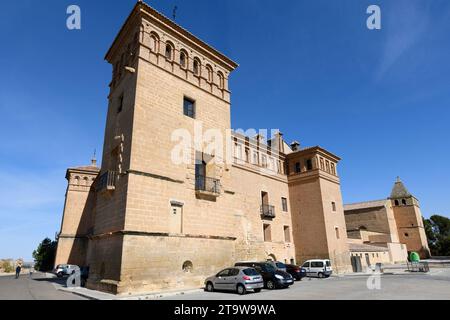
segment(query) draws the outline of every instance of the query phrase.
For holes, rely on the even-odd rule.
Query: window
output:
[[[187,54],[183,51],[181,51],[180,54],[180,65],[182,68],[186,68],[187,66]]]
[[[193,64],[193,73],[198,76],[200,75],[200,62],[198,58],[195,58]]]
[[[171,60],[172,60],[173,56],[173,49],[171,44],[169,43],[167,43],[166,46],[165,55],[166,59]]]
[[[404,205],[408,204],[407,203],[405,199],[402,199],[402,204]]]
[[[326,172],[330,173],[330,163],[327,159],[326,164]],[[307,169],[310,170],[312,169]]]
[[[259,162],[259,156],[257,152],[253,152],[253,164],[258,164]]]
[[[325,170],[324,165],[324,159],[322,158],[320,158],[320,166],[321,170]]]
[[[262,167],[267,168],[267,157],[266,155],[262,155]]]
[[[399,201],[397,200],[395,200],[395,206],[399,206]]]
[[[340,239],[340,234],[339,229],[337,226],[335,229],[336,237],[336,239]]]
[[[195,101],[192,100],[185,97],[184,100],[184,110],[183,108],[184,115],[193,118],[195,118]]]
[[[213,70],[211,66],[210,65],[206,65],[207,75],[207,81],[211,83],[213,80]]]
[[[243,273],[248,276],[259,276],[260,274],[254,269],[245,269],[244,271],[243,269]]]
[[[282,208],[283,212],[288,212],[288,208],[287,199],[285,198],[280,199],[282,200]]]
[[[250,160],[249,152],[250,152],[248,148],[245,148],[245,161],[247,162],[251,161]]]
[[[301,166],[300,162],[296,162],[298,163],[295,163],[295,173],[301,173]]]
[[[220,277],[225,277],[229,276],[231,269],[228,269],[224,270],[218,273],[217,276]]]
[[[219,83],[219,87],[220,89],[224,89],[224,76],[220,71],[216,74],[218,75]]]
[[[237,142],[235,145],[235,158],[237,159],[241,159],[242,157],[242,151],[241,144],[240,146]]]
[[[288,226],[284,226],[284,233],[285,241],[286,243],[290,243],[291,241],[290,231],[290,227]]]
[[[333,163],[331,163],[331,174],[336,175],[336,171],[335,164]]]
[[[320,261],[321,262],[311,262],[311,268],[322,268],[324,267],[324,263]]]
[[[151,50],[155,53],[158,53],[159,51],[159,38],[157,34],[156,33],[152,33],[150,39],[150,46]]]
[[[335,212],[336,212],[336,203],[334,202],[332,202],[332,211]]]
[[[189,273],[193,271],[193,265],[191,261],[187,261],[183,263],[182,269],[185,273]]]
[[[264,241],[266,242],[270,242],[272,241],[271,234],[271,225],[269,224],[264,224],[263,228],[264,234]]]
[[[234,277],[238,275],[240,271],[238,270],[240,269],[231,269],[229,275],[230,277]]]
[[[313,168],[312,159],[308,159],[307,162],[307,170],[312,170]]]
[[[122,94],[119,98],[119,100],[117,112],[118,114],[122,112],[123,109],[124,97]]]
[[[404,237],[409,237],[409,234],[407,233],[403,234],[406,236]]]

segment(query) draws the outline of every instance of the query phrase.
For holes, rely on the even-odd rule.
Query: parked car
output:
[[[325,278],[330,277],[333,271],[332,268],[330,260],[326,259],[319,259],[315,260],[309,260],[304,263],[302,267],[303,268],[305,269],[308,277],[314,277]]]
[[[256,293],[260,292],[264,286],[264,282],[262,277],[255,269],[244,266],[245,267],[238,267],[230,268],[220,271],[217,275],[210,277],[205,280],[205,290],[209,292],[213,292],[215,290],[236,291],[238,294],[243,295],[252,290]]]
[[[292,265],[288,264],[290,265],[286,265],[286,270],[295,280],[300,281],[305,277],[307,276],[306,269],[296,265]]]
[[[287,272],[286,268],[286,264],[283,263],[278,261],[268,261],[266,262],[270,264],[277,269],[282,271]]]
[[[61,277],[68,276],[74,274],[77,270],[81,269],[78,266],[74,265],[64,264],[60,264],[62,265],[57,265],[53,271],[53,273],[59,277]]]
[[[287,288],[294,283],[293,277],[288,273],[277,269],[270,264],[266,262],[239,262],[234,265],[237,267],[249,267],[253,268],[262,276],[264,281],[264,285],[267,289],[272,290],[278,288]]]

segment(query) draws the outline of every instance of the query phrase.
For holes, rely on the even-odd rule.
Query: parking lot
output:
[[[435,269],[429,274],[404,274],[382,275],[380,278],[380,289],[369,290],[367,284],[368,276],[360,275],[351,275],[343,277],[333,277],[326,279],[305,278],[301,281],[296,283],[288,289],[283,289],[271,291],[265,290],[258,294],[252,293],[242,296],[235,293],[219,292],[197,292],[180,296],[174,296],[163,298],[165,300],[427,300],[431,299],[440,300],[450,300],[450,269],[445,269],[439,270]]]

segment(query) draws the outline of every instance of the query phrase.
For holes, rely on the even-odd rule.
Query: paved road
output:
[[[163,298],[169,300],[319,300],[323,299],[328,300],[424,300],[432,299],[441,300],[450,300],[450,270],[434,271],[432,275],[419,274],[411,275],[385,275],[380,278],[381,290],[369,290],[367,284],[368,277],[358,276],[335,277],[327,279],[306,279],[296,283],[288,289],[271,291],[264,290],[258,294],[250,294],[242,296],[232,293],[215,292],[213,293],[201,292],[171,297]]]
[[[14,276],[0,276],[0,300],[85,300],[85,298],[69,293],[58,291],[53,283],[58,280],[52,279],[46,279],[45,274],[35,273],[31,279],[28,275],[22,275],[19,279],[15,279]]]

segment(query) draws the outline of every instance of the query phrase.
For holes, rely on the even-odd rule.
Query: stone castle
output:
[[[422,247],[425,242],[419,207],[414,197],[404,194],[383,205],[395,204],[383,228],[361,222],[353,223],[348,237],[346,228],[360,208],[351,207],[344,213],[338,170],[339,157],[320,147],[301,148],[298,142],[287,144],[279,131],[268,139],[261,135],[249,136],[231,131],[229,76],[239,65],[146,4],[138,1],[106,55],[106,59],[113,67],[101,168],[93,161],[90,166],[67,169],[68,186],[55,264],[70,263],[91,268],[87,287],[118,294],[200,286],[206,277],[238,261],[270,259],[299,264],[310,258],[331,258],[336,273],[352,271],[352,259],[358,254],[370,254],[368,264],[380,261],[404,262],[406,255],[405,245],[414,249]],[[174,147],[178,144],[177,131],[189,136],[197,136],[199,126],[202,132],[214,132],[217,145],[230,147],[233,155],[229,157],[215,148],[209,148],[205,140],[186,146],[182,161],[174,161]],[[390,238],[391,233],[401,236]]]

